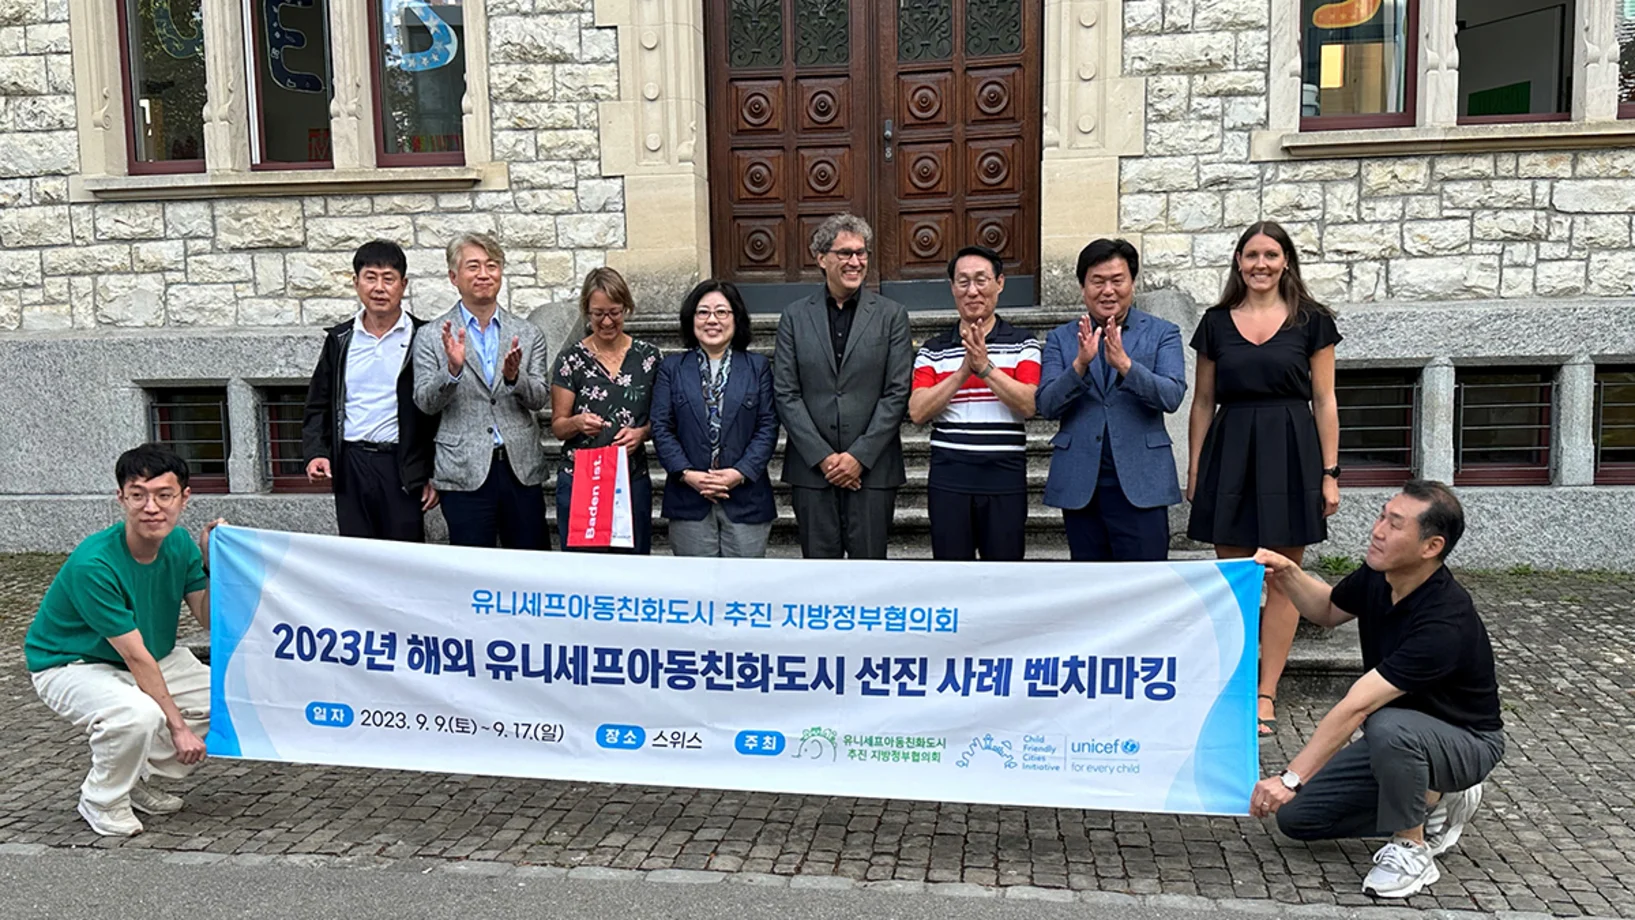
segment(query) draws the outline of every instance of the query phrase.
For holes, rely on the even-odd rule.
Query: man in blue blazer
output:
[[[1182,342],[1177,325],[1131,307],[1140,256],[1127,240],[1097,239],[1081,250],[1076,269],[1088,315],[1054,328],[1047,337],[1036,401],[1039,415],[1060,420],[1044,495],[1044,504],[1061,509],[1073,561],[1153,561],[1167,559],[1169,537],[1167,507],[1182,500],[1164,415],[1178,410],[1186,389]]]

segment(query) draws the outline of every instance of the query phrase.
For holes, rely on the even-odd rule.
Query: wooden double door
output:
[[[1038,275],[1039,165],[1041,146],[1040,4],[1034,0],[706,0],[707,97],[712,243],[715,275],[741,284],[753,309],[776,309],[809,290],[821,274],[809,249],[812,230],[827,216],[846,210],[865,218],[877,232],[869,281],[910,306],[951,307],[946,280],[946,261],[963,245],[980,244],[998,251],[1006,263],[1005,304],[1034,303]]]

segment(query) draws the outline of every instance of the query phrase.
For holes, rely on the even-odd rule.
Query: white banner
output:
[[[1255,703],[1260,567],[1248,561],[1108,564],[696,559],[523,552],[346,539],[222,526],[212,540],[212,756],[587,781],[1155,812],[1245,814],[1258,769]]]

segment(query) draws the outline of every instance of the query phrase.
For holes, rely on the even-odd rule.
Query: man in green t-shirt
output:
[[[149,776],[182,779],[204,758],[209,716],[209,671],[186,647],[175,644],[183,601],[201,626],[209,628],[207,561],[209,532],[221,521],[207,523],[196,545],[176,524],[190,496],[188,464],[164,446],[145,444],[122,454],[114,467],[124,520],[85,539],[65,561],[47,592],[25,639],[25,658],[36,692],[47,706],[89,734],[92,766],[82,786],[78,810],[94,831],[105,836],[131,836],[144,830],[132,810],[166,815],[182,808],[182,799],[147,786]]]

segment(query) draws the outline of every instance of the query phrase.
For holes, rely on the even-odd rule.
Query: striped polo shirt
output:
[[[983,380],[973,373],[963,382],[946,408],[932,421],[929,486],[966,494],[1012,494],[1026,492],[1026,435],[1023,417],[1002,402]],[[1027,331],[1012,326],[996,315],[994,325],[985,338],[991,364],[1021,383],[1037,385],[1041,377],[1041,344]],[[960,368],[966,354],[956,326],[927,340],[918,351],[912,383],[914,390],[935,386]]]

